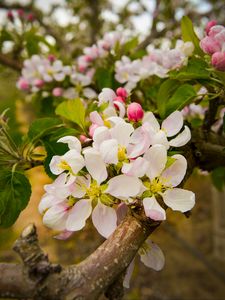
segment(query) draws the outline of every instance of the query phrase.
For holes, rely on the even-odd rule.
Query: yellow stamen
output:
[[[118,160],[121,162],[127,159],[126,152],[126,148],[124,147],[119,147],[118,152]]]

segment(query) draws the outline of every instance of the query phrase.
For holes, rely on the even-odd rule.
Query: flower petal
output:
[[[83,168],[85,164],[83,156],[77,152],[77,151],[73,149],[74,150],[70,150],[65,154],[61,157],[61,160],[65,161],[71,168],[73,173],[76,174]]]
[[[104,141],[111,138],[110,131],[109,133],[109,128],[105,127],[106,126],[103,126],[96,128],[94,132],[93,139],[94,143],[93,141],[93,147],[97,148],[98,150],[100,145],[103,141]]]
[[[101,116],[100,115],[97,111],[94,111],[90,113],[90,119],[93,124],[97,124],[99,126],[104,126],[104,123]]]
[[[127,147],[127,144],[128,146],[130,140],[130,136],[134,130],[133,126],[131,124],[123,122],[118,122],[114,127],[110,129],[111,137],[117,140],[119,145],[122,146]]]
[[[130,176],[124,175],[120,175],[113,178],[108,181],[108,187],[105,192],[117,198],[124,200],[129,198],[130,197],[134,197],[138,195],[142,186],[142,183],[138,178]]]
[[[66,240],[70,237],[72,237],[70,236],[74,233],[73,232],[65,230],[66,231],[64,231],[59,234],[53,237],[56,239],[61,240]]]
[[[186,173],[187,167],[187,161],[185,157],[179,154],[175,155],[173,155],[172,158],[176,159],[174,163],[171,166],[164,170],[162,174],[161,173],[161,178],[164,178],[165,180],[165,184],[168,185],[176,186],[180,184],[184,177]]]
[[[161,271],[164,266],[165,262],[165,258],[163,253],[159,246],[148,240],[146,242],[149,248],[144,255],[140,255],[141,260],[145,265],[146,266],[151,268],[157,271]]]
[[[154,196],[150,198],[144,198],[143,200],[143,204],[146,216],[152,219],[152,220],[159,221],[164,220],[166,219],[166,215],[165,211],[158,203],[155,197]]]
[[[69,231],[77,231],[81,229],[85,226],[86,221],[91,214],[92,210],[92,203],[90,199],[81,199],[83,200],[79,200],[72,208],[69,212],[69,215],[66,224],[66,229]]]
[[[191,138],[191,134],[190,130],[186,125],[184,129],[177,137],[176,137],[173,139],[169,141],[169,145],[175,147],[181,147],[188,143],[189,142]]]
[[[99,201],[97,205],[94,209],[92,215],[92,220],[94,225],[98,231],[103,237],[107,238],[113,233],[117,226],[117,215],[115,210],[111,207],[107,206],[103,204]]]
[[[123,282],[123,287],[128,288],[126,289],[130,288],[130,282],[133,272],[135,264],[135,260],[134,258],[126,270],[125,276]]]
[[[88,171],[92,177],[93,178],[96,180],[99,185],[108,177],[106,166],[99,152],[93,148],[87,148],[83,151],[85,158],[85,164]]]
[[[117,164],[118,162],[118,143],[116,139],[108,139],[110,140],[103,141],[100,146],[99,149],[100,152],[105,163],[112,164]]]
[[[74,149],[75,150],[79,153],[81,152],[81,144],[78,138],[77,138],[73,136],[66,136],[61,138],[56,142],[67,143],[70,150]]]
[[[183,125],[183,116],[181,112],[179,111],[175,111],[169,115],[162,123],[161,129],[166,131],[166,135],[169,137],[176,135],[181,129]]]
[[[85,176],[87,177],[81,176],[77,176],[74,184],[74,188],[71,194],[76,198],[83,198],[86,193],[87,188],[91,187],[90,186],[91,179],[90,175]]]
[[[187,211],[191,210],[195,204],[195,195],[193,192],[186,190],[178,188],[173,188],[175,189],[172,189],[165,191],[162,195],[164,201],[167,206],[176,211],[186,212]]]
[[[144,116],[142,123],[145,124],[143,123],[148,122],[150,124],[151,128],[155,133],[159,131],[160,130],[160,126],[157,120],[152,112],[147,112]]]
[[[149,165],[148,161],[144,158],[142,157],[138,157],[138,158],[134,160],[129,163],[124,163],[121,172],[129,176],[142,177],[145,175],[148,169]]]
[[[128,211],[128,209],[127,205],[123,202],[119,204],[116,211],[117,215],[117,225],[118,225],[122,222],[126,215]]]
[[[113,100],[116,96],[115,92],[112,89],[108,88],[103,88],[101,93],[100,93],[98,97],[99,101],[99,105],[104,104],[102,103],[109,102],[109,103],[113,102]]]
[[[49,165],[50,169],[53,174],[57,175],[61,174],[64,170],[62,170],[59,166],[59,165],[61,161],[61,156],[57,155],[56,155],[54,156],[53,156],[51,160]]]
[[[67,205],[64,203],[59,203],[49,208],[43,217],[43,223],[48,227],[57,230],[65,230],[66,228],[66,222],[68,214],[67,209]]]
[[[158,144],[163,145],[167,148],[165,149],[169,149],[169,143],[167,139],[166,134],[164,131],[161,130],[159,131],[154,135],[151,138],[151,144],[153,145]]]
[[[153,145],[152,147],[145,152],[144,157],[149,163],[149,165],[148,169],[146,173],[148,177],[152,180],[156,177],[158,177],[161,173],[165,167],[167,160],[167,151],[164,145]]]

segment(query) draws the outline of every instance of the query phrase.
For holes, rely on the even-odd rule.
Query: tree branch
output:
[[[22,64],[19,62],[15,60],[14,60],[6,55],[0,53],[0,64],[4,65],[13,69],[20,72],[22,68]]]

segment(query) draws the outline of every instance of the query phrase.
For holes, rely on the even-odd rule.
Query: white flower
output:
[[[148,190],[149,195],[143,199],[143,204],[146,216],[147,216],[154,220],[165,220],[166,218],[165,210],[159,205],[156,198],[159,194],[163,199],[166,205],[172,209],[178,211],[184,212],[188,211],[192,209],[195,203],[195,196],[193,192],[189,191],[179,188],[173,188],[181,183],[186,173],[187,165],[187,161],[183,156],[178,154],[171,157],[172,160],[176,160],[170,166],[166,168],[167,158],[167,153],[166,148],[162,145],[154,145],[145,153],[144,157],[149,163],[149,167],[146,173],[150,181],[144,183]]]
[[[161,127],[160,129],[160,125],[152,112],[147,112],[143,119],[143,123],[145,127],[145,132],[149,132],[149,137],[151,141],[151,145],[160,144],[164,145],[168,150],[169,146],[176,147],[180,147],[184,145],[191,139],[191,135],[190,130],[186,125],[183,131],[178,135],[183,126],[183,116],[181,112],[175,111],[166,118],[162,123]],[[176,137],[168,141],[167,137],[169,138],[174,136],[177,135]]]

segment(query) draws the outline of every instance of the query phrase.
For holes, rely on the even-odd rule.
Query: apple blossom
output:
[[[213,26],[217,25],[217,21],[216,20],[213,20],[209,21],[206,25],[206,26],[205,30],[207,35],[209,34],[210,30]]]
[[[141,120],[143,118],[144,114],[144,112],[140,104],[135,102],[134,102],[129,105],[128,104],[127,110],[127,114],[129,121],[137,122]]]
[[[225,71],[225,52],[216,52],[212,55],[211,62],[212,64],[215,68],[216,69],[220,71]]]

